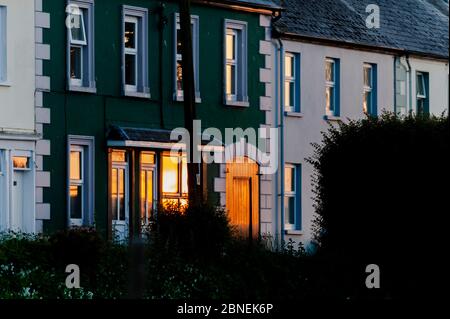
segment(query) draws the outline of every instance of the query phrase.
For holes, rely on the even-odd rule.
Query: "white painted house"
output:
[[[402,114],[409,112],[424,112],[438,115],[448,111],[448,3],[442,0],[418,1],[414,0],[396,1],[380,1],[380,29],[369,29],[366,24],[366,6],[379,1],[341,0],[330,1],[296,0],[286,0],[281,2],[286,9],[272,27],[272,83],[276,83],[270,94],[274,99],[272,117],[269,121],[273,127],[280,127],[279,160],[281,168],[274,178],[272,199],[271,228],[266,230],[279,240],[309,243],[312,238],[312,223],[314,218],[313,167],[305,160],[313,155],[312,143],[321,143],[322,133],[331,125],[335,125],[340,121],[364,118],[366,113],[375,116],[386,110]]]
[[[46,85],[42,78],[42,61],[50,56],[49,48],[42,44],[42,28],[50,26],[41,15],[42,5],[41,1],[29,0],[0,0],[0,232],[9,230],[30,233],[42,230],[39,228],[42,208],[42,186],[49,186],[43,175],[38,171],[42,171],[42,157],[47,151],[48,145],[39,140],[42,129],[42,124],[49,121],[49,113],[42,108],[42,93],[40,89],[45,89]]]

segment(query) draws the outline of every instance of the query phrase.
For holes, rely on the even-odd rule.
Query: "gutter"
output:
[[[412,72],[411,65],[409,59],[409,55],[406,55],[405,57],[408,68],[409,82],[409,111],[411,112],[413,111],[412,106]]]

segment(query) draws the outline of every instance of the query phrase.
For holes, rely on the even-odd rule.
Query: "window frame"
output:
[[[430,109],[429,101],[430,103],[430,95],[429,90],[430,92],[429,83],[429,72],[421,71],[416,71],[416,80],[415,78],[416,84],[416,113],[419,114],[429,114],[430,112],[429,107]],[[419,94],[418,89],[419,77],[420,75],[423,89],[423,94]],[[421,111],[419,108],[419,103],[421,103],[423,109]]]
[[[148,9],[134,6],[122,5],[122,29],[121,36],[122,84],[122,91],[124,96],[129,96],[133,97],[149,99],[151,98],[149,82],[149,67],[148,26]],[[136,52],[135,75],[136,85],[130,85],[126,84],[126,65],[125,60],[126,54],[131,54],[131,50],[125,48],[125,24],[127,19],[137,20],[136,25],[136,34],[135,38],[136,48]]]
[[[284,82],[285,102],[284,109],[285,113],[301,113],[301,79],[300,81],[301,73],[301,58],[300,53],[295,52],[287,51],[284,58],[285,59],[284,64],[285,68],[284,73],[284,78],[285,78]],[[287,105],[286,102],[287,101],[286,96],[286,85],[288,81],[291,85],[293,83],[294,90],[293,95],[294,97],[292,105]],[[292,58],[292,72],[293,72],[292,76],[286,76],[286,57]]]
[[[68,227],[79,226],[93,226],[95,222],[94,210],[95,204],[95,156],[94,152],[95,148],[95,137],[83,136],[69,135],[67,139],[67,190],[67,223]],[[79,186],[83,186],[82,195],[82,204],[81,219],[75,218],[71,218],[70,203],[70,186]],[[70,154],[72,150],[82,150],[81,165],[81,180],[72,180],[70,177]]]
[[[183,193],[183,162],[182,160],[178,162],[178,192],[171,193],[169,192],[164,192],[164,172],[163,157],[173,157],[171,152],[162,152],[160,155],[160,172],[161,186],[160,184],[161,189],[160,194],[161,192],[161,201],[163,204],[164,200],[177,200],[180,204],[182,200],[187,200],[189,189],[187,193]],[[186,154],[184,153],[177,156],[180,159],[186,158]],[[186,173],[187,175],[187,170]]]
[[[151,171],[153,176],[152,180],[153,186],[152,192],[153,200],[153,207],[150,207],[154,214],[157,208],[158,202],[158,157],[156,152],[147,151],[143,151],[139,154],[140,158],[140,174],[139,176],[140,180],[139,184],[140,190],[140,194],[142,194],[141,176],[143,172],[145,175],[145,181],[147,184],[147,173]],[[146,187],[145,192],[145,213],[144,220],[141,219],[143,218],[141,209],[142,207],[142,198],[140,198],[140,212],[139,217],[140,215],[141,221],[140,219],[141,231],[145,226],[149,225],[149,221],[152,216],[149,216],[148,199],[147,197],[148,193]],[[154,159],[154,164],[146,163],[142,163],[142,155],[145,154],[153,155]]]
[[[111,211],[111,219],[113,226],[117,224],[127,224],[129,221],[129,215],[130,211],[129,204],[130,195],[129,184],[129,175],[130,177],[129,166],[128,153],[125,151],[123,151],[125,154],[125,161],[123,162],[115,161],[111,160],[111,175],[112,177],[112,172],[115,168],[117,171],[117,188],[118,186],[117,193],[117,208],[116,212]],[[124,213],[125,219],[123,220],[120,219],[120,207],[119,186],[119,170],[124,170],[124,209],[125,209]],[[110,200],[112,201],[112,186],[111,188]],[[112,152],[123,152],[120,150],[112,150]],[[117,219],[114,218],[117,216]]]
[[[67,38],[66,43],[66,58],[67,68],[66,72],[67,84],[67,90],[72,91],[90,93],[96,93],[95,70],[95,45],[94,36],[95,32],[94,13],[94,0],[67,0],[68,9],[66,11],[67,16],[71,15],[70,6],[77,6],[82,12],[84,25],[85,41],[72,41],[71,29],[66,26],[66,34]],[[71,77],[71,46],[76,47],[81,47],[81,79]]]
[[[302,219],[301,221],[302,215],[301,210],[302,206],[301,195],[302,191],[301,186],[302,188],[301,181],[301,164],[294,164],[286,163],[284,169],[293,169],[293,174],[292,178],[294,182],[294,191],[285,191],[284,198],[283,200],[286,200],[286,198],[294,198],[294,224],[289,223],[286,217],[286,205],[284,214],[285,218],[284,225],[286,231],[302,231]]]
[[[364,113],[371,116],[377,116],[377,108],[378,110],[377,101],[377,64],[371,63],[364,63],[363,66],[363,103],[362,108]],[[370,82],[370,86],[366,86],[364,82],[365,70],[369,69]],[[364,110],[365,93],[369,93],[368,107],[367,110]]]
[[[195,103],[201,103],[200,76],[199,67],[199,49],[200,35],[199,31],[200,27],[200,19],[198,15],[191,15],[192,34],[193,60],[194,65],[195,99]],[[174,13],[174,91],[173,95],[174,101],[180,102],[184,101],[184,90],[178,90],[177,85],[177,65],[178,61],[182,60],[182,54],[177,54],[178,36],[177,31],[181,28],[180,21],[180,17],[179,13]]]
[[[248,27],[247,22],[235,20],[225,19],[224,23],[223,40],[223,85],[224,103],[225,105],[247,107],[249,106],[248,87]],[[229,30],[233,30],[237,33],[235,46],[236,54],[236,67],[235,76],[237,80],[235,84],[236,88],[236,94],[227,94],[227,67],[232,62],[227,60],[227,35],[229,34]]]
[[[325,81],[326,89],[332,88],[333,92],[332,96],[330,100],[330,109],[327,108],[327,100],[325,104],[326,106],[326,115],[336,116],[336,63],[334,59],[330,58],[326,58],[326,68],[328,63],[332,63],[332,78],[330,82],[325,76]]]
[[[0,84],[5,83],[6,83],[7,79],[8,72],[7,71],[7,38],[7,7],[4,5],[0,5]]]

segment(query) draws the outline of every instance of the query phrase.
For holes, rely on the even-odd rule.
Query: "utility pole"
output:
[[[182,69],[184,104],[184,117],[185,127],[189,134],[190,143],[189,144],[189,150],[186,149],[187,153],[189,205],[196,206],[202,202],[202,191],[197,182],[197,177],[200,172],[198,163],[194,163],[194,151],[198,145],[194,145],[194,141],[193,122],[196,118],[195,101],[195,82],[193,56],[192,27],[191,27],[190,0],[178,0],[179,4],[181,37]]]

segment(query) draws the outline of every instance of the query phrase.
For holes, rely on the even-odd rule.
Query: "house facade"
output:
[[[273,89],[274,103],[272,125],[281,128],[280,136],[279,161],[281,169],[277,173],[273,184],[274,204],[272,213],[273,231],[282,242],[292,241],[308,244],[312,239],[312,224],[315,216],[314,199],[314,170],[307,160],[315,153],[311,143],[321,143],[323,133],[332,125],[369,116],[377,116],[386,111],[404,115],[412,112],[439,115],[448,112],[448,3],[441,1],[379,1],[379,28],[368,27],[367,19],[371,11],[366,11],[368,5],[377,4],[377,1],[309,1],[284,0],[286,10],[273,26],[273,81],[278,84]]]
[[[0,5],[0,231],[11,230],[32,233],[39,229],[43,211],[42,198],[42,188],[47,185],[45,174],[42,174],[42,157],[47,151],[47,145],[39,140],[42,132],[42,123],[47,122],[48,114],[42,107],[42,90],[46,90],[47,84],[42,77],[42,62],[49,57],[49,48],[42,43],[42,30],[48,26],[47,16],[43,14],[40,1],[28,0],[23,1],[1,0]]]
[[[50,173],[51,187],[43,191],[43,202],[47,204],[47,218],[43,224],[43,230],[48,232],[73,226],[94,226],[111,238],[125,239],[143,230],[160,203],[185,204],[188,196],[186,159],[183,148],[177,156],[170,152],[176,142],[170,136],[173,129],[184,127],[183,83],[183,62],[180,44],[178,3],[174,1],[122,0],[43,1],[43,10],[51,15],[51,27],[44,31],[44,40],[51,45],[51,59],[44,62],[44,74],[51,83],[50,90],[43,95],[43,105],[51,111],[51,121],[43,129],[43,137],[51,146],[51,153],[43,159],[43,167]],[[197,118],[201,120],[200,131],[211,128],[215,139],[229,128],[252,129],[256,131],[267,126],[266,119],[272,105],[269,89],[272,81],[267,65],[270,61],[270,19],[280,8],[271,1],[250,0],[246,1],[192,1],[191,14]],[[241,153],[237,152],[226,163],[199,164],[201,174],[197,179],[209,203],[228,207],[232,223],[236,224],[244,235],[256,236],[262,232],[263,224],[259,217],[261,209],[267,209],[266,198],[271,190],[265,176],[260,176],[260,161],[252,153],[248,144]],[[226,142],[217,145],[223,157]],[[235,163],[244,158],[243,163]]]

